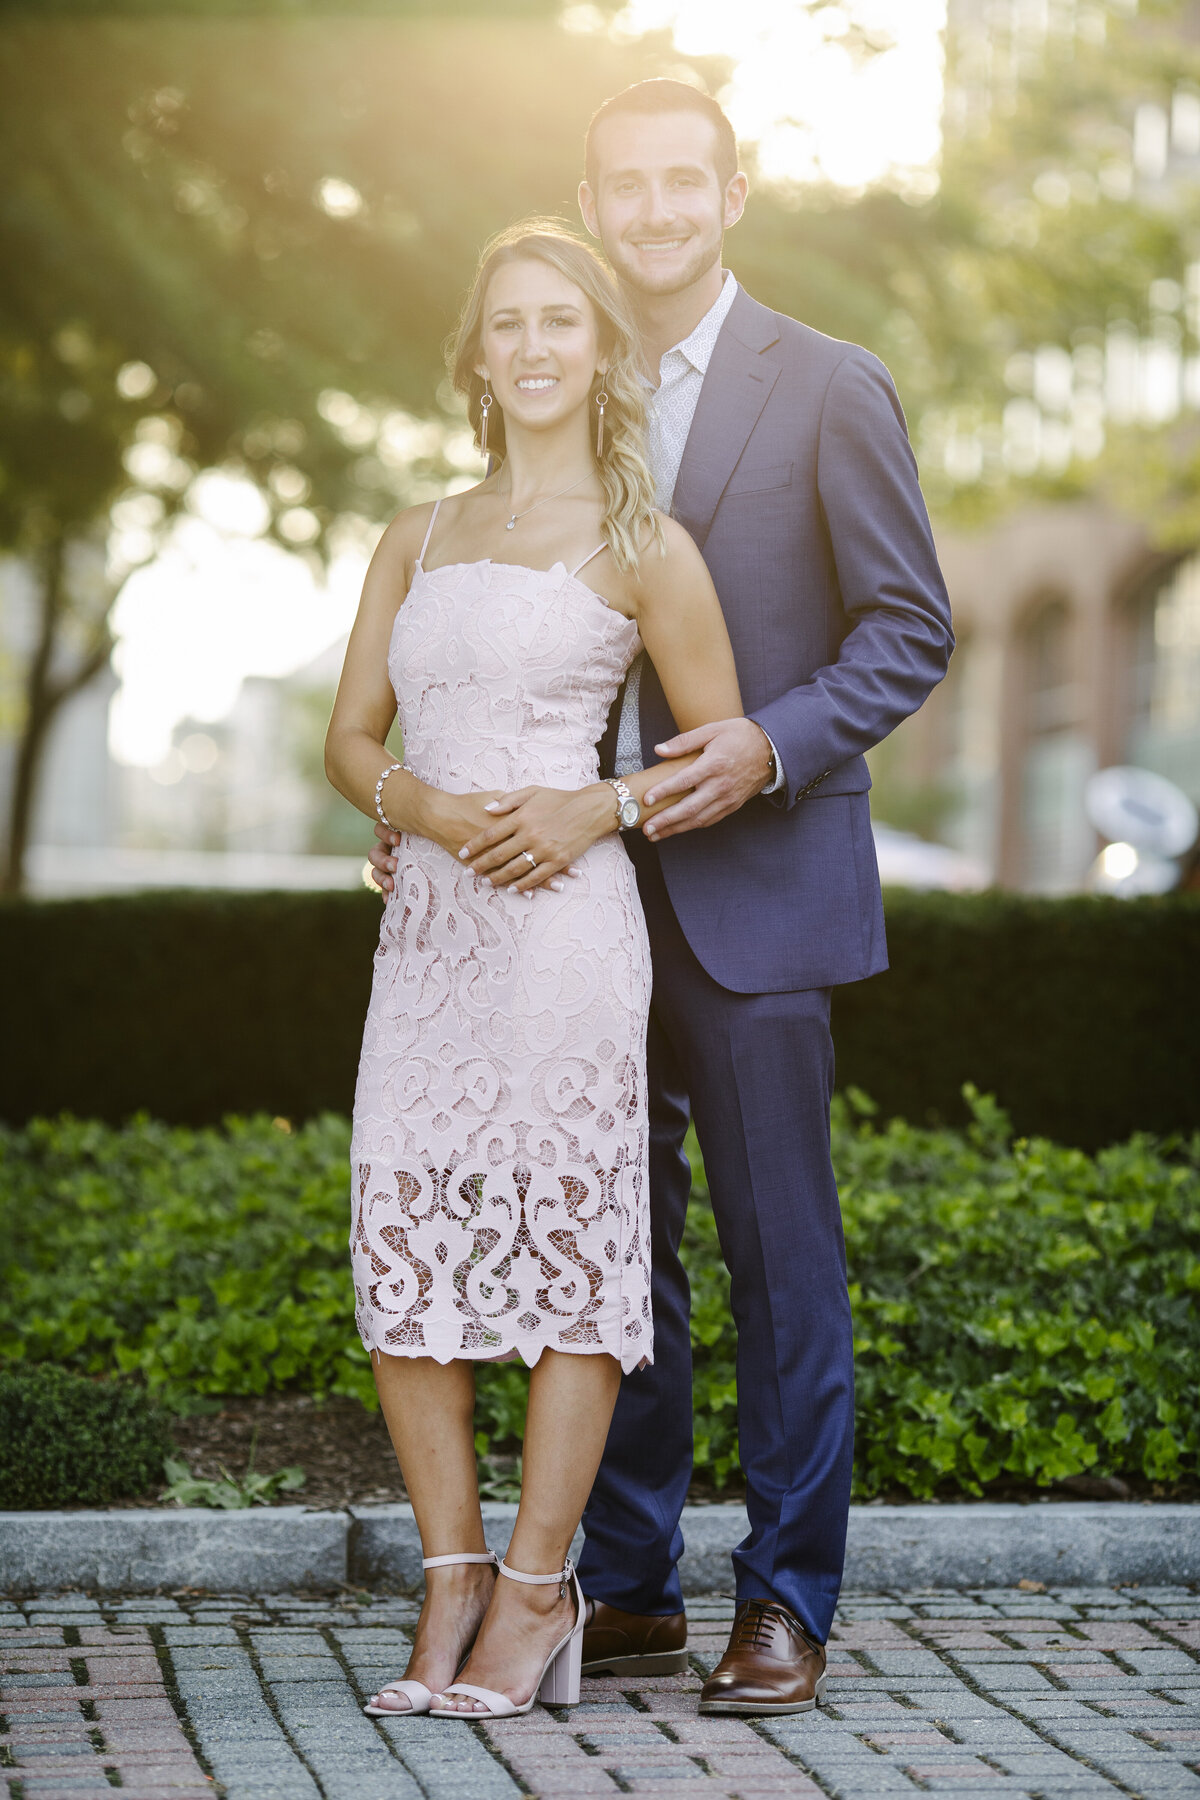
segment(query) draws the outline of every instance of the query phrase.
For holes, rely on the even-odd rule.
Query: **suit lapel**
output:
[[[672,512],[703,549],[719,500],[779,375],[779,365],[760,354],[779,338],[772,313],[739,290],[714,347],[685,447],[674,494]]]

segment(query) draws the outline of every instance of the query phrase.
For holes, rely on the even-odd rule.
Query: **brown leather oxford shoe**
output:
[[[582,1675],[648,1676],[684,1673],[688,1668],[685,1613],[666,1615],[639,1615],[623,1611],[589,1598],[586,1602],[586,1619],[582,1648]]]
[[[726,1653],[700,1691],[700,1713],[789,1714],[813,1710],[823,1696],[826,1678],[826,1650],[783,1605],[758,1598],[739,1602]]]

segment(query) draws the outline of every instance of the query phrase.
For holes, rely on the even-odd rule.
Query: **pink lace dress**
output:
[[[353,1195],[351,1245],[358,1327],[365,1347],[392,1355],[493,1359],[516,1353],[533,1365],[543,1349],[612,1354],[627,1371],[651,1356],[645,1045],[650,983],[649,949],[632,867],[615,832],[590,848],[561,892],[494,889],[431,840],[405,835],[381,927],[358,1076],[352,1138]],[[388,656],[409,767],[421,778],[451,793],[539,784],[576,790],[597,779],[596,744],[621,681],[640,646],[637,628],[560,563],[546,571],[486,561],[423,568],[428,532],[408,596],[397,615]]]

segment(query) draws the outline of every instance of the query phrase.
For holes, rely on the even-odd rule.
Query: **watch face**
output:
[[[623,828],[627,828],[636,824],[640,816],[641,809],[638,801],[633,797],[623,802],[620,809],[620,823]]]

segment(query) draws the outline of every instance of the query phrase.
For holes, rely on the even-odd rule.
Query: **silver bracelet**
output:
[[[374,799],[375,809],[380,822],[389,830],[395,829],[385,815],[382,806],[382,793],[385,782],[391,773],[398,771],[404,766],[398,763],[393,763],[384,770],[376,784]]]

